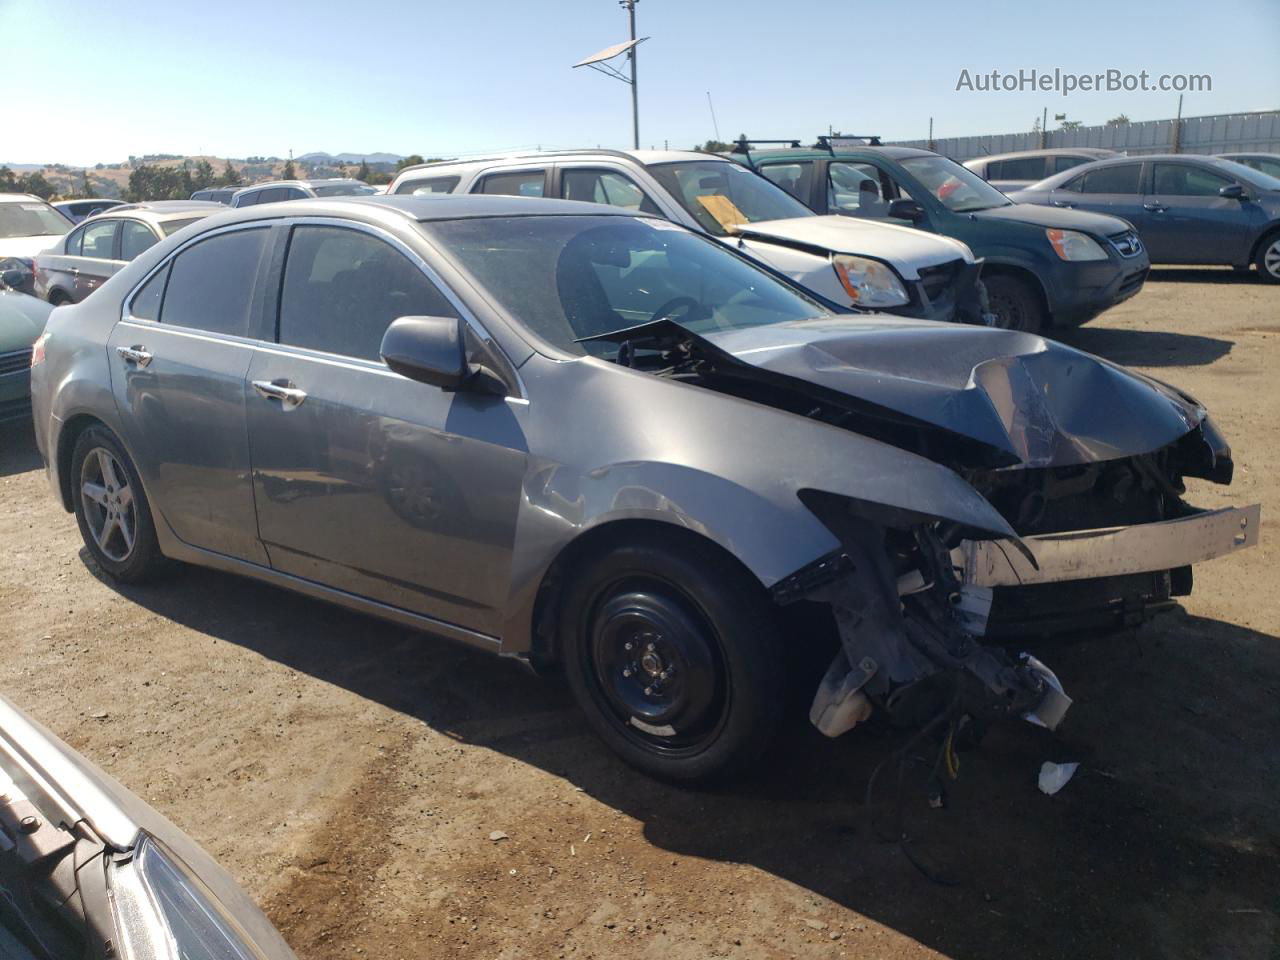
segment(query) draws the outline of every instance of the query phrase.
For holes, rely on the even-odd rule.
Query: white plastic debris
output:
[[[1076,762],[1057,764],[1046,761],[1041,766],[1038,781],[1039,789],[1044,793],[1051,796],[1060,791],[1074,775],[1080,764]]]
[[[1049,689],[1043,699],[1034,710],[1023,715],[1023,719],[1035,725],[1052,730],[1056,729],[1073,702],[1065,693],[1063,686],[1054,672],[1035,657],[1023,652],[1021,656],[1024,663],[1044,679]]]
[[[870,701],[860,689],[875,671],[874,661],[867,657],[859,668],[850,671],[846,657],[841,652],[836,657],[821,682],[812,703],[809,716],[811,723],[826,736],[834,738],[846,732],[870,716],[872,709]]]

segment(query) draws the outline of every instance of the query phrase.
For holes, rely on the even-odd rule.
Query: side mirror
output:
[[[890,202],[887,213],[888,218],[906,220],[914,223],[925,219],[925,212],[922,206],[914,199],[899,198]]]
[[[384,333],[379,354],[390,369],[408,378],[449,390],[455,390],[467,380],[471,372],[465,353],[464,321],[460,318],[427,316],[406,316],[395,319]]]
[[[1242,185],[1238,184],[1230,184],[1219,189],[1219,195],[1224,198],[1240,200],[1247,200],[1247,195]]]
[[[23,286],[26,279],[26,274],[22,271],[18,269],[9,269],[0,274],[0,286],[7,287],[16,290]]]

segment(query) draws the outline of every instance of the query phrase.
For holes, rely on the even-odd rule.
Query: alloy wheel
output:
[[[1262,265],[1266,271],[1276,278],[1280,278],[1280,238],[1276,238],[1266,250],[1262,259]]]
[[[137,517],[134,495],[127,473],[113,454],[103,447],[94,447],[83,460],[81,470],[81,497],[86,524],[95,544],[104,555],[113,561],[122,562],[132,554],[137,533]]]

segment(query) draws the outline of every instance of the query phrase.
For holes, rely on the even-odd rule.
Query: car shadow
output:
[[[1210,364],[1229,353],[1234,348],[1234,341],[1205,336],[1163,331],[1116,329],[1101,327],[1082,327],[1068,330],[1055,331],[1054,336],[1065,344],[1123,365],[1145,367],[1199,366]]]
[[[905,735],[872,723],[834,742],[797,722],[749,780],[708,792],[660,784],[627,768],[594,737],[562,684],[472,650],[235,576],[181,566],[152,587],[108,586],[154,612],[403,713],[457,741],[495,750],[569,781],[642,825],[648,843],[673,853],[757,867],[875,920],[957,960],[1015,957],[1149,956],[1153,943],[1175,944],[1178,956],[1265,955],[1269,927],[1257,913],[1270,915],[1280,852],[1273,812],[1280,781],[1274,741],[1274,696],[1280,689],[1280,645],[1273,636],[1175,611],[1134,632],[1029,647],[1056,669],[1076,704],[1057,736],[1020,721],[993,728],[978,751],[965,754],[946,809],[929,809],[924,782],[938,750],[932,742],[911,753],[899,802],[892,754]],[[1052,798],[1037,791],[1037,774],[1043,761],[1082,763],[1077,776]],[[869,806],[863,806],[868,780],[882,760],[890,763]]]
[[[1247,271],[1236,271],[1230,267],[1172,266],[1152,267],[1148,276],[1148,282],[1167,282],[1182,283],[1263,285],[1264,283],[1253,270]]]
[[[39,468],[42,464],[36,444],[33,427],[28,421],[0,424],[0,477],[6,477],[30,471]]]

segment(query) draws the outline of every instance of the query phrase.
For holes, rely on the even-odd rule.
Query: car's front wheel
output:
[[[1038,295],[1030,284],[1016,277],[1001,275],[984,277],[990,309],[996,318],[995,327],[1037,334],[1046,324],[1045,310]]]
[[[774,735],[786,688],[774,613],[761,588],[749,573],[708,544],[658,537],[645,537],[591,554],[571,572],[560,620],[560,650],[569,685],[596,732],[630,764],[653,776],[680,782],[704,782],[739,773],[766,751]]]
[[[1272,283],[1280,283],[1280,233],[1276,233],[1265,239],[1260,246],[1256,260],[1257,271],[1262,280]]]
[[[70,478],[74,511],[85,544],[98,566],[116,580],[137,583],[156,573],[165,564],[157,540],[152,515],[135,466],[116,436],[104,426],[92,426],[83,431],[77,439],[72,453]]]

